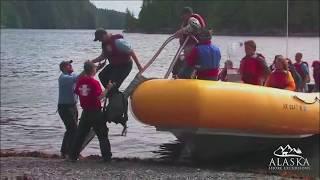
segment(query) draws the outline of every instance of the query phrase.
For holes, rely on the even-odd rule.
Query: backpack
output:
[[[305,79],[306,77],[306,83],[309,83],[310,82],[309,67],[308,63],[303,61],[302,62],[301,65],[297,64],[297,63],[294,64],[295,68],[300,75],[301,75],[302,79]],[[301,66],[302,65],[305,64],[308,70],[308,73],[304,74],[304,72],[302,70]]]
[[[308,72],[306,76],[307,78],[307,83],[310,83],[310,79],[309,68],[309,64],[307,62],[303,61],[302,63],[306,65],[308,70]]]
[[[128,101],[125,97],[123,93],[119,91],[115,91],[115,92],[110,94],[108,97],[108,105],[106,105],[106,100],[102,109],[103,119],[110,123],[113,122],[117,124],[121,124],[123,126],[123,130],[121,134],[122,136],[127,134],[127,129],[128,113],[127,115],[128,107]]]

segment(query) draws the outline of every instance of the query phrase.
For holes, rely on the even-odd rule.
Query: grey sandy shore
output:
[[[150,162],[142,160],[133,160],[127,159],[123,160],[117,159],[107,163],[96,159],[82,159],[75,163],[66,161],[62,159],[56,158],[30,157],[0,157],[1,171],[1,180],[8,179],[60,179],[129,179],[206,179],[290,179],[295,176],[282,176],[271,174],[247,172],[238,172],[226,170],[216,170],[208,168],[200,168],[187,166],[162,164],[162,163]]]

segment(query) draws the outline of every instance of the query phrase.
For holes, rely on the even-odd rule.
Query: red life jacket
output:
[[[302,78],[304,78],[308,75],[306,74],[305,74],[302,68],[302,64],[306,64],[308,68],[308,63],[306,62],[302,62],[300,63],[294,63],[295,68],[298,73],[299,73]]]
[[[104,54],[107,58],[110,64],[117,65],[125,64],[131,61],[130,55],[126,53],[119,51],[117,47],[116,46],[115,41],[118,39],[123,39],[123,36],[120,34],[115,34],[117,35],[112,35],[108,41],[102,43],[102,49]]]
[[[276,70],[271,73],[269,78],[270,86],[274,88],[285,89],[288,85],[288,73],[289,72]]]
[[[315,71],[314,70],[313,75],[314,78],[315,84],[319,85],[320,83],[320,69],[319,69]]]
[[[315,84],[319,86],[320,82],[320,61],[318,60],[319,61],[314,61],[312,65],[313,69],[313,76],[315,83]],[[316,67],[317,66],[319,67]]]
[[[244,83],[256,85],[262,85],[262,83],[260,79],[264,72],[263,73],[262,65],[259,58],[265,58],[260,54],[254,54],[257,56],[246,56],[241,60],[240,67],[240,71],[242,72],[242,76],[241,78]]]

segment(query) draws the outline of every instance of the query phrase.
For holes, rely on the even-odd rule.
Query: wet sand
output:
[[[4,179],[289,179],[294,178],[301,179],[317,179],[316,177],[300,175],[285,172],[278,174],[267,171],[260,171],[238,170],[227,168],[222,168],[205,167],[187,163],[177,163],[165,161],[158,159],[135,159],[115,158],[110,162],[102,162],[98,156],[91,156],[83,158],[76,162],[70,162],[60,158],[58,155],[41,153],[39,152],[22,152],[18,153],[8,152],[1,152],[0,162],[1,166],[1,180]]]

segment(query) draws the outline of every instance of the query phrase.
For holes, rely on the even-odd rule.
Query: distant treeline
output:
[[[56,29],[93,29],[98,27],[102,27],[110,29],[122,29],[125,25],[126,14],[112,10],[98,9],[88,0],[34,0],[30,1],[24,0],[1,0],[1,27],[10,28],[25,28]]]
[[[127,27],[129,31],[140,31],[148,33],[154,33],[165,32],[172,33],[180,26],[181,22],[180,15],[181,9],[185,6],[189,6],[193,8],[195,12],[203,16],[207,21],[209,27],[213,29],[216,34],[226,34],[230,35],[234,34],[255,35],[284,35],[286,32],[286,21],[287,17],[286,12],[287,4],[287,0],[212,0],[195,0],[191,1],[181,0],[170,1],[166,0],[143,0],[143,4],[138,21],[129,23],[131,26]],[[319,35],[319,0],[289,0],[289,34],[314,35]]]

